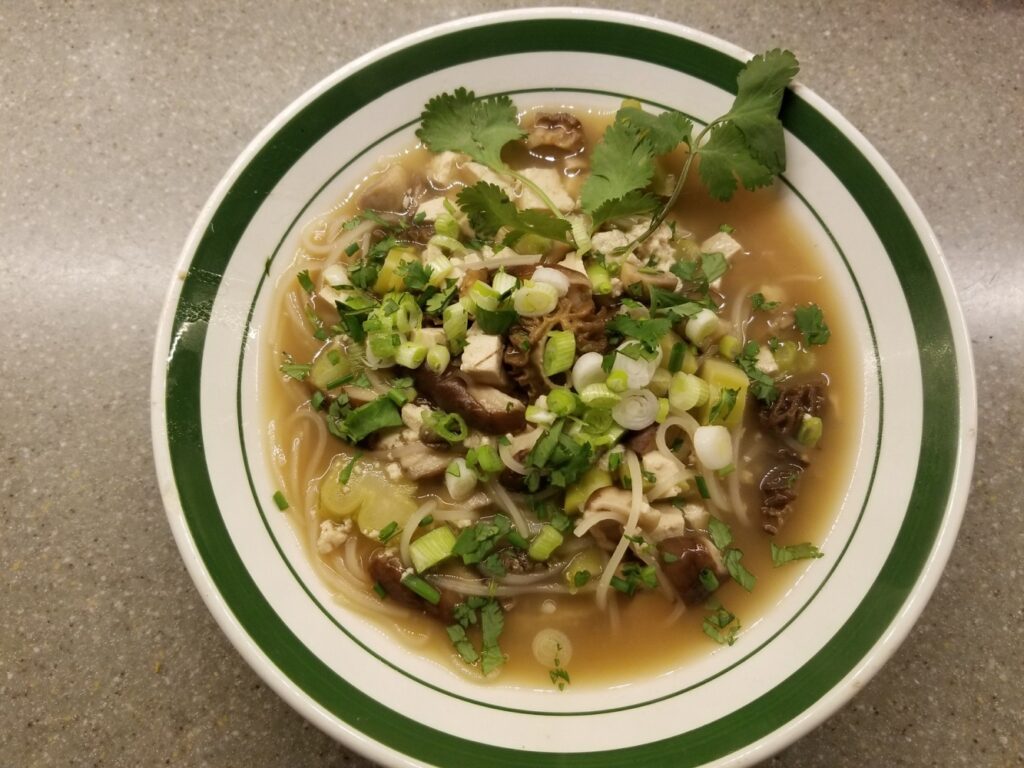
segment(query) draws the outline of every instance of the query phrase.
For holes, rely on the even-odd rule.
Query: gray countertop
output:
[[[188,230],[214,185],[249,139],[295,96],[357,54],[428,24],[503,6],[498,2],[394,3],[83,3],[34,4],[15,0],[0,4],[0,474],[0,765],[368,766],[316,730],[266,688],[219,632],[186,573],[165,521],[152,465],[148,405],[151,353],[160,305]],[[866,134],[904,180],[938,233],[966,311],[979,376],[980,434],[971,501],[949,566],[915,630],[890,663],[848,706],[769,763],[774,766],[1024,766],[1024,597],[1024,483],[1024,358],[1018,348],[1024,310],[1024,8],[1020,0],[849,3],[718,0],[714,2],[637,2],[631,9],[692,25],[756,51],[782,45],[795,49],[802,63],[801,80],[824,96]]]

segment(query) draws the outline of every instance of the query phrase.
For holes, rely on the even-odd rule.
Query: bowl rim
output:
[[[358,731],[354,726],[338,719],[309,697],[255,643],[219,591],[205,565],[186,522],[168,447],[166,388],[169,362],[173,354],[172,336],[181,288],[192,260],[211,220],[239,175],[284,125],[324,92],[373,63],[430,39],[478,27],[530,20],[596,21],[651,29],[688,40],[742,62],[751,57],[747,51],[705,33],[677,24],[632,13],[582,8],[535,8],[483,14],[424,28],[373,50],[330,74],[297,98],[261,130],[232,164],[203,207],[179,257],[175,278],[168,289],[159,323],[152,370],[151,420],[157,475],[170,526],[193,581],[221,629],[254,670],[295,709],[328,734],[372,759],[393,764],[419,765],[423,763]],[[875,170],[895,198],[924,247],[942,299],[958,371],[957,427],[961,438],[953,466],[953,477],[939,527],[925,560],[887,628],[837,683],[787,723],[748,743],[745,750],[721,757],[739,763],[765,757],[804,735],[838,709],[874,675],[905,639],[935,588],[952,548],[964,512],[973,464],[977,425],[974,367],[965,322],[948,269],[936,239],[914,199],[886,161],[845,118],[810,89],[798,83],[791,90],[834,125]]]

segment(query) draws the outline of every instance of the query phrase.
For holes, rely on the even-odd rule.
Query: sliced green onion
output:
[[[289,508],[289,504],[284,494],[280,491],[276,491],[273,496],[273,500],[280,511],[284,511]]]
[[[447,369],[451,359],[451,354],[447,347],[439,345],[434,345],[427,349],[425,360],[427,368],[434,373],[439,375]]]
[[[545,375],[550,376],[563,372],[572,368],[575,360],[576,342],[574,332],[567,329],[567,331],[552,331],[548,333],[543,354],[543,368]]]
[[[500,297],[500,293],[482,280],[477,280],[471,286],[469,290],[468,295],[475,306],[490,311],[495,311],[498,307]]]
[[[606,380],[606,384],[613,392],[620,393],[625,392],[629,387],[629,377],[625,370],[613,370]]]
[[[449,413],[439,412],[429,418],[428,426],[440,437],[451,444],[463,441],[469,436],[468,426],[464,418],[459,413]]]
[[[641,430],[655,423],[659,408],[658,400],[648,389],[634,389],[626,392],[622,395],[621,400],[612,407],[612,416],[616,423],[628,430]]]
[[[529,233],[519,238],[512,247],[515,252],[519,254],[542,254],[547,252],[551,246],[551,240],[540,235]]]
[[[396,363],[406,368],[414,369],[420,366],[424,361],[428,352],[424,345],[413,342],[403,342],[399,346],[395,356]]]
[[[387,541],[398,533],[399,529],[397,521],[391,521],[378,533],[378,540],[383,543]]]
[[[452,555],[456,540],[455,536],[447,525],[441,525],[411,542],[409,553],[413,566],[417,573],[421,573],[435,566]]]
[[[547,405],[549,410],[557,416],[568,416],[573,414],[577,407],[577,398],[570,390],[563,388],[559,388],[553,390],[547,394]]]
[[[742,350],[742,344],[738,338],[730,334],[723,336],[719,343],[719,354],[724,358],[730,361],[735,361]]]
[[[704,499],[710,499],[710,495],[705,478],[701,475],[696,475],[694,479],[699,495]]]
[[[505,296],[512,291],[519,285],[519,279],[503,270],[499,270],[495,275],[491,282],[491,286],[497,293],[500,297]]]
[[[559,297],[557,290],[552,284],[541,282],[528,282],[513,293],[512,299],[515,310],[519,315],[527,317],[535,317],[548,314],[554,310],[557,305]]]
[[[714,592],[719,588],[720,583],[715,573],[709,569],[706,568],[701,570],[698,577],[701,584],[708,592]]]
[[[681,370],[686,350],[686,346],[682,341],[674,343],[669,356],[668,371],[674,374]]]
[[[587,275],[592,285],[592,292],[596,295],[606,295],[612,293],[612,284],[608,269],[603,265],[592,261],[586,268]]]
[[[489,474],[493,474],[501,471],[504,467],[504,465],[495,449],[489,444],[485,443],[476,449],[476,461],[478,466],[485,472]]]
[[[670,401],[666,398],[658,398],[658,410],[655,421],[660,424],[664,422],[667,419],[670,412]]]
[[[693,434],[693,445],[696,456],[702,465],[710,470],[716,471],[724,469],[732,463],[733,448],[730,432],[726,427],[719,425],[699,426]]]
[[[557,420],[557,415],[546,408],[538,404],[532,404],[527,406],[525,413],[525,418],[527,422],[543,426],[551,426]]]
[[[686,412],[707,402],[709,395],[709,386],[704,380],[696,376],[680,371],[673,375],[668,392],[668,398],[672,409],[678,412]]]
[[[667,396],[672,380],[672,374],[667,370],[663,368],[659,368],[654,373],[647,387],[657,396],[662,397]]]
[[[797,440],[800,444],[811,448],[815,447],[822,436],[823,432],[823,422],[820,417],[805,415],[798,429]]]
[[[446,211],[438,215],[435,220],[434,225],[435,231],[440,235],[453,239],[457,239],[460,234],[460,228],[458,223],[454,217]]]
[[[455,237],[439,233],[429,239],[428,246],[431,246],[448,251],[450,253],[460,253],[466,250],[465,246]]]
[[[719,330],[719,319],[717,315],[709,309],[705,308],[689,319],[686,324],[685,329],[686,336],[695,344],[700,346],[710,339]]]
[[[607,375],[603,368],[603,356],[597,352],[587,352],[580,356],[574,365],[571,376],[573,387],[580,393],[587,385],[605,381]]]
[[[378,361],[384,361],[393,358],[398,349],[399,341],[398,335],[390,332],[376,332],[368,334],[367,340],[367,349]]]
[[[527,551],[528,556],[532,559],[538,561],[546,561],[551,555],[563,542],[563,537],[561,532],[553,526],[549,524],[545,524],[531,543]]]
[[[620,399],[620,395],[611,390],[605,383],[594,383],[584,387],[580,394],[581,398],[585,404],[593,408],[606,409],[613,407]]]
[[[443,329],[446,337],[449,341],[449,344],[460,341],[465,338],[468,326],[468,314],[465,306],[460,303],[455,303],[447,306],[443,311]]]
[[[437,589],[421,577],[411,573],[406,575],[401,579],[401,583],[411,591],[433,605],[439,604],[441,595]]]
[[[592,250],[592,243],[590,235],[590,231],[593,223],[588,215],[582,214],[580,215],[572,215],[568,217],[570,223],[573,239],[576,245],[576,252],[578,257],[582,257]]]

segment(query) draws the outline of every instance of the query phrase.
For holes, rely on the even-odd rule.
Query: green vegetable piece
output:
[[[343,421],[343,429],[346,435],[353,443],[357,443],[372,433],[385,428],[401,426],[403,422],[398,408],[392,400],[385,395],[371,402],[354,409]]]
[[[415,134],[432,152],[455,151],[468,155],[476,161],[497,169],[505,167],[501,157],[501,149],[509,142],[522,138],[526,133],[518,124],[516,107],[508,96],[500,95],[478,100],[473,92],[460,87],[452,94],[444,93],[431,99],[421,115],[421,125]]]
[[[454,555],[454,549],[456,537],[447,525],[441,525],[416,539],[411,542],[409,551],[413,566],[417,573],[422,573]]]
[[[700,368],[699,375],[709,386],[711,394],[706,402],[697,409],[696,416],[702,424],[722,424],[728,427],[733,427],[742,423],[749,385],[748,376],[740,367],[722,359],[714,358],[707,358]],[[735,401],[727,408],[728,402],[723,402],[723,392],[735,391]],[[726,401],[732,398],[726,394]],[[717,405],[719,410],[712,413]],[[712,415],[716,417],[713,421]]]
[[[551,525],[544,525],[531,543],[527,551],[528,556],[532,559],[540,562],[548,560],[551,555],[563,542],[563,537],[561,533],[558,529]]]
[[[588,470],[574,483],[567,487],[564,504],[565,512],[570,515],[579,513],[591,495],[599,489],[613,484],[612,476],[610,472],[598,466],[594,466]]]
[[[542,365],[545,375],[552,376],[570,369],[575,362],[576,344],[574,332],[570,330],[564,331],[549,331],[544,348]]]
[[[805,415],[802,420],[799,426],[796,438],[800,444],[810,448],[815,447],[821,438],[823,431],[823,422],[821,418],[816,416]]]
[[[273,496],[273,500],[280,511],[284,511],[289,508],[289,504],[284,494],[280,491],[276,491]]]
[[[440,600],[440,592],[432,585],[424,579],[414,574],[409,573],[402,577],[401,584],[417,595],[433,605],[439,604]]]
[[[725,551],[724,559],[727,568],[732,578],[744,588],[748,592],[753,590],[756,582],[756,577],[747,570],[741,563],[742,555],[742,551],[737,549],[730,548]]]
[[[822,310],[817,305],[812,303],[805,307],[797,307],[794,311],[795,324],[803,336],[806,345],[824,345],[830,338],[830,330],[824,320]]]
[[[777,567],[797,560],[822,558],[825,555],[815,545],[808,542],[781,547],[772,542],[770,544],[773,567]]]
[[[499,639],[504,627],[504,617],[500,606],[496,600],[490,599],[480,610],[480,622],[482,638],[481,663],[483,673],[485,677],[505,663],[505,657],[499,645]]]
[[[346,378],[353,372],[353,366],[346,352],[339,348],[330,348],[329,350],[318,355],[312,365],[309,376],[310,382],[319,389],[325,391],[338,386],[342,386]]]
[[[460,207],[466,214],[476,234],[481,237],[493,237],[504,227],[513,241],[524,235],[532,235],[568,243],[570,227],[568,220],[554,217],[549,211],[533,210],[519,211],[501,188],[488,182],[479,182],[475,185],[462,189],[457,198]]]

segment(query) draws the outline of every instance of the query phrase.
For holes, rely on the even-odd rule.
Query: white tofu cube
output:
[[[521,171],[522,175],[540,187],[560,211],[564,213],[573,211],[575,202],[565,189],[564,178],[555,168],[526,168]],[[518,207],[522,209],[546,209],[547,207],[541,199],[528,187],[524,185],[521,198],[518,202]]]
[[[502,361],[504,346],[499,335],[481,334],[467,335],[467,344],[462,354],[461,371],[475,383],[485,385],[501,387],[505,385],[506,381]]]
[[[726,259],[730,259],[734,255],[742,250],[742,245],[728,233],[724,232],[718,232],[705,240],[701,245],[701,251],[704,253],[721,253]]]
[[[428,164],[427,171],[428,178],[438,187],[448,187],[458,181],[458,173],[460,164],[467,160],[467,156],[451,151],[445,151],[432,157]]]
[[[773,354],[767,346],[761,346],[758,351],[755,363],[755,367],[762,372],[769,375],[773,375],[779,371],[779,367],[775,359]]]
[[[436,197],[424,201],[419,204],[416,212],[416,216],[422,216],[423,221],[434,221],[442,214],[446,212],[445,204],[446,202],[446,197]]]

